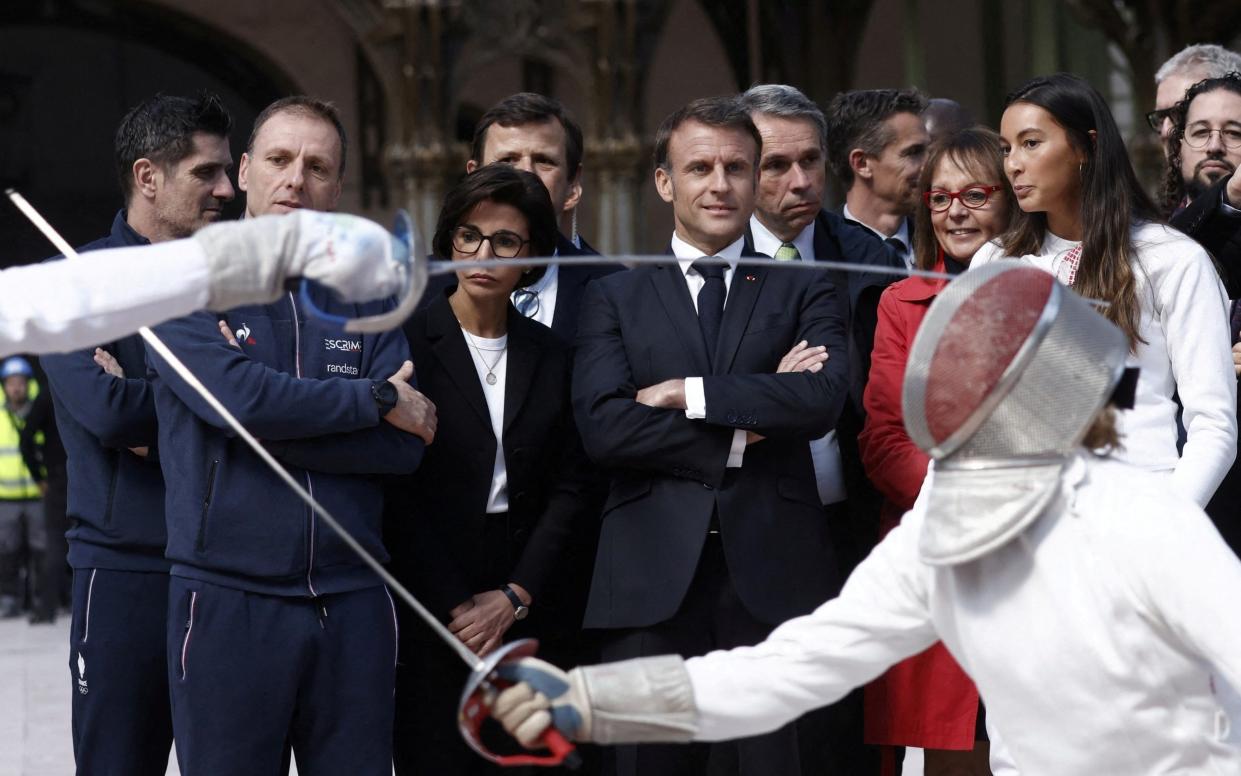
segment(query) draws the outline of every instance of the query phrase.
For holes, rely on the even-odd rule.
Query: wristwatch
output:
[[[519,621],[525,619],[529,613],[529,608],[523,603],[518,595],[510,586],[506,584],[500,589],[510,601],[514,608],[514,619]]]
[[[377,380],[371,382],[371,393],[378,407],[380,417],[384,416],[393,409],[394,409],[398,402],[398,392],[396,386],[391,382],[387,380]]]

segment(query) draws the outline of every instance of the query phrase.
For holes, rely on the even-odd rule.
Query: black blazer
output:
[[[856,440],[864,424],[863,394],[867,382],[877,320],[878,301],[884,289],[902,277],[894,274],[832,271],[830,277],[840,293],[848,337],[849,397],[838,420],[836,428],[848,498],[847,503],[849,528],[847,537],[837,533],[836,551],[843,576],[847,576],[877,542],[879,537],[879,517],[882,499],[866,475]],[[835,212],[821,210],[815,220],[814,253],[816,261],[829,261],[904,270],[903,258],[871,231]]]
[[[558,272],[557,300],[551,328],[567,342],[572,342],[576,332],[582,300],[587,284],[596,279],[623,270],[623,266],[615,264],[602,264],[594,266],[560,266]],[[585,240],[580,238],[581,248],[576,246],[562,235],[558,235],[558,255],[562,257],[600,256]]]
[[[1199,242],[1217,259],[1230,300],[1241,297],[1241,216],[1225,212],[1221,205],[1224,189],[1232,176],[1228,175],[1171,217],[1171,224]],[[1241,555],[1241,462],[1234,462],[1206,508],[1221,534],[1236,554]],[[1238,398],[1238,412],[1241,416],[1241,397]]]
[[[595,281],[586,290],[574,355],[573,406],[586,451],[611,477],[584,626],[607,628],[640,627],[664,621],[676,613],[692,579],[713,513],[717,513],[732,582],[749,612],[772,625],[811,610],[835,593],[838,580],[807,442],[826,433],[837,420],[847,389],[846,358],[832,358],[819,373],[773,374],[781,357],[801,338],[826,345],[831,354],[844,354],[844,328],[834,288],[827,277],[738,265],[733,277],[712,370],[693,303],[678,264],[640,267]],[[706,420],[689,420],[683,411],[650,408],[633,401],[637,390],[668,379],[702,375],[707,409]],[[725,471],[735,428],[753,431],[767,438],[746,448],[743,468]]]
[[[448,289],[404,324],[421,391],[437,406],[438,430],[417,472],[392,487],[389,532],[396,573],[411,584],[414,593],[440,617],[474,594],[514,581],[532,592],[535,608],[547,609],[547,594],[563,562],[563,554],[586,508],[583,458],[569,403],[569,348],[547,328],[522,316],[509,304],[508,345],[503,441],[509,493],[508,531],[511,567],[481,568],[474,551],[487,519],[485,509],[491,483],[496,444],[484,395],[468,348],[447,299]]]
[[[1221,204],[1225,188],[1231,175],[1218,181],[1206,191],[1172,216],[1171,225],[1196,240],[1218,260],[1221,269],[1223,280],[1230,299],[1241,298],[1241,217],[1224,211]]]

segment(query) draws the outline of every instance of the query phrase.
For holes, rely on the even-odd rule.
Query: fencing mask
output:
[[[935,461],[927,493],[927,518],[919,541],[922,560],[933,565],[953,565],[978,558],[1012,539],[1041,514],[1058,492],[1061,471],[1124,374],[1128,343],[1123,333],[1048,273],[1017,261],[999,261],[965,272],[943,290],[928,311],[910,351],[903,389],[903,414],[910,438]]]

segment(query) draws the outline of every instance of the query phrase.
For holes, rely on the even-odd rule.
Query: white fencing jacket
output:
[[[44,353],[71,350],[114,340],[137,331],[142,326],[151,325],[202,309],[207,303],[209,287],[209,268],[203,249],[195,240],[179,240],[152,245],[106,249],[93,252],[90,261],[58,261],[0,271],[0,356],[16,353]]]
[[[1022,776],[1154,776],[1158,774],[1241,774],[1241,749],[1226,741],[1228,720],[1211,688],[1212,672],[1241,688],[1241,566],[1203,512],[1163,479],[1125,464],[1080,453],[1065,469],[1056,501],[1029,528],[990,554],[960,566],[933,567],[920,561],[917,541],[924,522],[921,501],[851,575],[841,595],[810,614],[783,624],[759,646],[716,652],[686,661],[698,714],[697,740],[724,740],[770,731],[876,677],[890,665],[941,640],[978,686],[994,725]]]

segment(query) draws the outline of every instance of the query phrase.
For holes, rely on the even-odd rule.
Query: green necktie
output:
[[[800,260],[801,256],[796,246],[791,243],[785,242],[776,251],[774,257],[777,260],[783,261]]]

